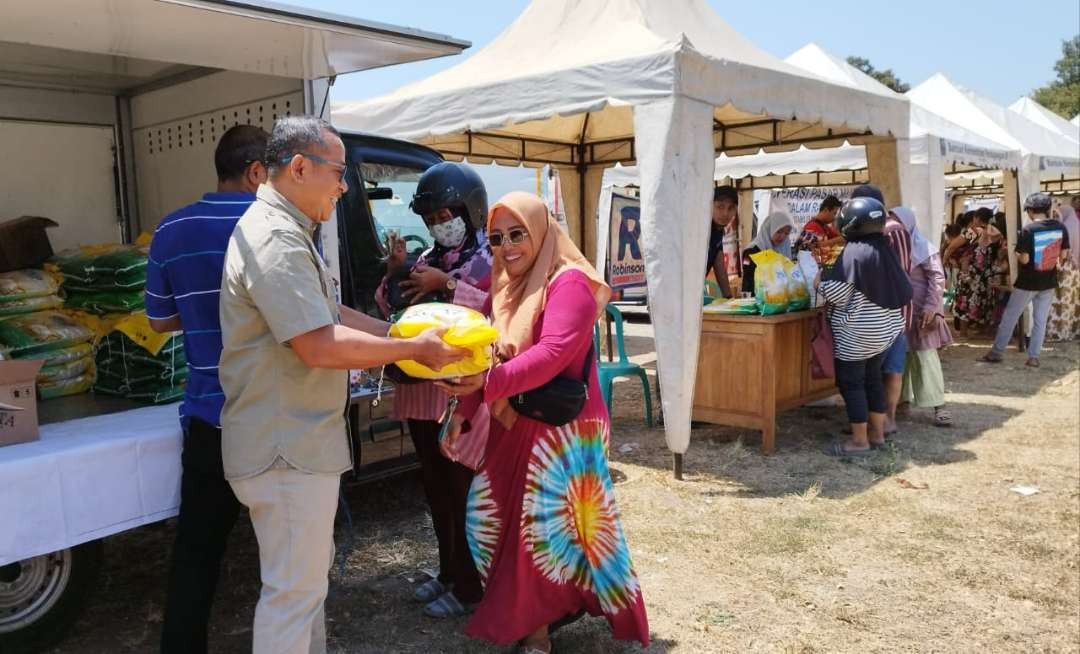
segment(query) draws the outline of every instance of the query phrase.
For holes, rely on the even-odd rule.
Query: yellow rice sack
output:
[[[752,259],[756,265],[754,280],[755,298],[762,315],[771,315],[785,313],[788,309],[788,283],[784,265],[785,256],[773,250],[765,250],[751,255]]]
[[[441,338],[447,344],[468,349],[473,353],[471,357],[435,371],[415,361],[407,360],[395,362],[406,375],[421,379],[444,379],[474,375],[487,371],[492,365],[491,347],[498,337],[497,331],[483,315],[475,310],[453,304],[437,303],[425,303],[408,307],[391,327],[390,336],[397,338],[412,338],[430,329],[448,328]]]

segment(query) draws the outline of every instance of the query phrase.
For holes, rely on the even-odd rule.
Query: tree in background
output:
[[[1054,67],[1057,74],[1057,79],[1044,86],[1033,91],[1032,98],[1037,102],[1067,119],[1080,113],[1080,34],[1064,41],[1062,45],[1062,57],[1056,63]]]
[[[847,63],[891,89],[897,93],[905,93],[910,89],[910,85],[903,82],[896,76],[891,69],[879,70],[875,69],[867,59],[853,56],[850,56],[846,58]]]

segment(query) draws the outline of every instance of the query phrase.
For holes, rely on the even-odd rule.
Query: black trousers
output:
[[[203,421],[191,418],[184,435],[182,458],[181,502],[169,577],[161,645],[162,654],[203,654],[207,652],[207,632],[210,610],[215,593],[227,540],[242,508],[224,476],[221,449],[221,430]]]
[[[872,358],[858,361],[848,361],[834,360],[836,384],[845,402],[849,423],[864,423],[868,421],[868,413],[886,413],[887,405],[882,376],[882,364],[886,353],[881,353]]]
[[[438,446],[438,436],[441,426],[437,421],[408,420],[409,429],[421,466],[422,484],[430,507],[434,529],[438,543],[440,568],[439,581],[445,584],[452,584],[455,597],[463,603],[479,602],[483,594],[483,588],[466,539],[465,512],[469,490],[474,474],[472,470],[443,456]]]

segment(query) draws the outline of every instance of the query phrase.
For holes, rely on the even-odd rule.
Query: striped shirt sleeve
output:
[[[151,244],[147,269],[147,276],[145,292],[145,305],[147,317],[151,319],[164,320],[177,317],[179,313],[172,287],[167,275],[164,262],[168,253],[164,251],[164,240],[156,235]]]

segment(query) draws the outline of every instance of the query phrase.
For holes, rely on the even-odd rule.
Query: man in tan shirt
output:
[[[247,507],[259,542],[262,588],[255,615],[253,646],[255,654],[325,652],[324,604],[333,554],[332,536],[340,474],[351,466],[345,418],[348,401],[348,371],[412,358],[436,369],[466,356],[468,352],[445,345],[434,330],[409,340],[386,339],[388,324],[338,304],[332,279],[313,241],[316,226],[334,216],[337,201],[347,189],[345,150],[338,133],[326,122],[312,117],[287,117],[276,122],[267,145],[266,163],[270,179],[257,190],[256,200],[238,222],[229,243],[223,273],[220,304],[223,348],[218,371],[226,399],[222,413],[222,450],[225,475],[240,502]]]

